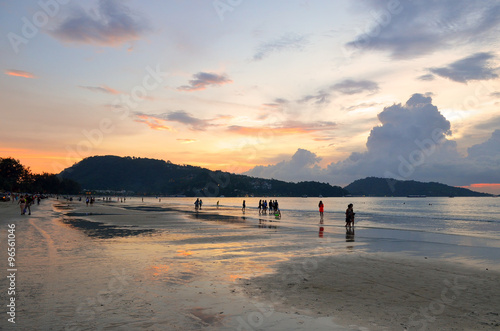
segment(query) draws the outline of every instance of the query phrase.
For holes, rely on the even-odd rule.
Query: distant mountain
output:
[[[130,191],[128,193],[154,195],[223,196],[286,196],[297,197],[306,195],[313,196],[335,197],[347,195],[349,193],[340,187],[318,182],[306,182],[292,183],[271,179],[263,179],[217,171],[212,171],[204,168],[187,165],[178,165],[160,160],[144,158],[109,156],[89,157],[66,169],[59,174],[64,178],[71,179],[81,184],[84,189],[91,191],[99,190],[122,191]]]
[[[343,188],[349,191],[353,195],[378,196],[424,196],[454,196],[458,197],[463,196],[473,197],[480,196],[492,196],[489,194],[476,192],[463,188],[450,186],[435,182],[431,182],[427,183],[410,180],[406,181],[384,178],[368,177],[368,178],[357,180]]]

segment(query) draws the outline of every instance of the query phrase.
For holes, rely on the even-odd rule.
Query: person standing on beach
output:
[[[324,205],[322,201],[320,201],[318,207],[319,207],[320,219],[322,221],[323,221],[324,209]]]
[[[246,204],[245,200],[243,200],[242,207],[242,212],[244,213],[246,208]]]
[[[262,210],[262,200],[259,200],[259,204],[258,206],[259,212],[259,216],[261,214]]]
[[[354,226],[354,216],[355,214],[353,210],[353,203],[349,204],[347,209],[346,212],[346,223],[345,227],[348,228],[348,227],[350,228]]]

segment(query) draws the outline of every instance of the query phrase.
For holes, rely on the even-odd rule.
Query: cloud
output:
[[[283,136],[283,135],[305,134],[326,131],[330,131],[336,129],[336,123],[327,121],[323,121],[307,123],[304,123],[296,121],[287,121],[271,127],[260,126],[256,127],[249,127],[233,125],[228,127],[227,130],[228,132],[240,134],[245,135],[255,135],[259,134],[263,132],[269,132],[270,134]]]
[[[100,0],[98,7],[91,13],[87,12],[80,7],[75,6],[71,15],[65,18],[59,26],[50,32],[54,37],[64,42],[69,42],[98,45],[103,46],[116,46],[128,42],[139,39],[140,35],[150,30],[148,21],[141,17],[133,14],[131,10],[120,1],[116,0]]]
[[[269,103],[262,104],[267,107],[279,109],[288,104],[289,104],[289,101],[287,99],[281,98],[275,98],[273,102]]]
[[[81,88],[86,89],[93,92],[97,92],[115,95],[120,94],[122,93],[105,85],[103,85],[98,87],[90,86],[78,86]]]
[[[349,79],[343,81],[332,86],[331,89],[340,93],[350,95],[362,93],[366,91],[373,93],[377,92],[380,88],[376,82],[366,80],[356,81]]]
[[[204,72],[200,72],[193,75],[193,79],[189,81],[189,85],[186,85],[178,87],[178,90],[185,91],[197,91],[206,89],[209,86],[220,86],[226,84],[234,82],[228,78],[225,74],[220,74]]]
[[[322,105],[330,103],[331,99],[335,92],[346,95],[350,95],[359,94],[365,92],[369,92],[372,94],[378,92],[379,88],[378,83],[372,81],[366,80],[359,80],[345,79],[326,88],[320,90],[315,94],[305,96],[298,100],[299,103],[312,102],[317,105]]]
[[[365,102],[358,104],[347,107],[342,107],[343,110],[352,111],[359,109],[363,109],[375,107],[376,106],[381,104],[373,102],[371,103],[363,103]]]
[[[159,124],[163,125],[162,122],[176,122],[188,126],[191,130],[196,131],[204,131],[210,127],[217,127],[221,125],[211,123],[218,120],[224,120],[232,117],[230,116],[220,115],[214,118],[210,119],[199,119],[188,113],[182,110],[177,111],[172,111],[159,114],[150,114],[136,113],[135,116],[139,118],[138,122],[150,124],[148,123],[153,123],[153,126],[150,125],[151,128],[156,129],[156,125]],[[146,119],[149,121],[144,122],[144,119]]]
[[[466,83],[472,80],[488,80],[497,78],[498,76],[495,72],[496,68],[491,68],[488,61],[496,57],[492,53],[482,52],[481,53],[477,53],[465,58],[456,61],[445,67],[435,68],[429,68],[428,70],[437,75],[457,82]]]
[[[36,78],[36,76],[32,73],[26,71],[11,69],[10,70],[6,70],[5,73],[6,75],[19,77],[28,78]]]
[[[182,111],[175,111],[165,114],[165,120],[170,121],[181,123],[188,126],[195,131],[202,131],[206,130],[206,128],[210,126],[215,126],[209,122],[214,121],[212,120],[199,119],[186,112],[181,110]]]
[[[321,168],[316,164],[322,160],[316,154],[304,149],[299,148],[289,161],[282,161],[274,165],[264,166],[257,166],[244,173],[246,175],[263,178],[272,178],[295,182],[305,179],[310,180],[318,180],[320,177],[322,172]]]
[[[148,125],[152,130],[165,131],[174,131],[174,129],[164,124],[164,120],[160,119],[156,117],[143,114],[136,114],[136,118],[137,117],[134,121],[140,123],[144,123]]]
[[[496,129],[488,141],[469,148],[467,158],[458,153],[456,142],[447,138],[451,135],[451,123],[442,115],[428,94],[415,94],[404,104],[396,104],[386,107],[377,115],[381,125],[373,127],[367,140],[365,151],[353,151],[348,158],[330,164],[325,168],[319,168],[312,157],[309,163],[294,163],[295,180],[317,180],[342,185],[348,184],[354,180],[371,176],[393,178],[404,180],[435,181],[450,185],[461,186],[476,183],[500,182],[500,130]],[[253,175],[260,174],[266,178],[289,179],[290,161],[283,161],[277,164],[257,167],[247,172]],[[300,155],[307,155],[302,151]]]
[[[500,98],[500,92],[493,92],[489,95],[492,97],[496,98]]]
[[[433,81],[435,78],[436,77],[432,74],[424,74],[426,75],[422,75],[418,77],[419,80],[426,81]]]
[[[293,33],[289,33],[269,42],[262,43],[258,48],[256,53],[254,54],[253,59],[255,61],[260,61],[274,53],[277,53],[285,51],[299,51],[303,49],[309,42],[307,37],[303,35],[298,35]]]
[[[500,129],[496,129],[491,135],[490,139],[480,144],[475,145],[468,148],[468,157],[473,159],[484,158],[492,158],[500,161]]]
[[[362,32],[345,45],[352,50],[376,50],[389,52],[392,58],[398,59],[411,58],[431,53],[437,50],[454,48],[457,44],[478,43],[484,42],[488,37],[495,37],[499,26],[500,4],[496,2],[460,0],[446,0],[438,1],[428,0],[422,1],[402,0],[395,2],[389,2],[374,0],[364,0],[362,10],[371,13],[371,24],[359,27]]]
[[[299,103],[313,102],[314,104],[319,105],[329,104],[331,101],[332,94],[330,91],[326,90],[320,90],[315,94],[311,95],[307,95],[298,100]]]

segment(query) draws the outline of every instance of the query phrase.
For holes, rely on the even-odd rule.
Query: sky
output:
[[[500,193],[500,30],[500,1],[430,0],[290,1],[231,0],[107,1],[38,0],[15,1],[0,0],[0,91],[1,107],[0,130],[0,156],[17,158],[35,173],[57,173],[86,157],[97,155],[114,155],[152,158],[262,177],[294,181],[313,180],[344,186],[357,179],[372,176],[406,180],[435,181],[485,192]]]

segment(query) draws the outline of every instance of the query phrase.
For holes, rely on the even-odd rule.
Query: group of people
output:
[[[94,201],[95,203],[95,198],[92,196],[88,197],[86,197],[86,204],[88,207],[89,203],[91,205],[93,205]]]
[[[14,199],[18,200],[18,204],[20,205],[21,215],[25,215],[27,211],[29,216],[30,214],[31,216],[31,207],[37,200],[37,204],[39,205],[41,200],[40,196],[35,196],[27,194],[23,195],[20,195],[15,197]]]
[[[259,214],[265,214],[269,211],[270,215],[271,213],[275,214],[279,212],[279,205],[277,200],[269,200],[269,204],[266,200],[259,200],[259,206],[258,204]]]
[[[281,217],[281,213],[279,208],[279,204],[277,200],[259,200],[258,208],[259,210],[259,214],[267,214],[269,211],[269,215],[273,214],[277,217]],[[354,226],[354,222],[355,214],[353,208],[353,203],[349,203],[347,208],[345,212],[345,225],[346,229],[352,229]],[[322,225],[324,214],[324,205],[321,200],[318,205],[320,216],[320,222]],[[196,210],[201,209],[203,203],[201,199],[197,198],[194,204]],[[242,210],[244,214],[246,207],[246,202],[247,201],[243,200],[242,205]],[[217,210],[219,207],[219,201],[217,201]]]
[[[195,210],[198,210],[202,208],[202,205],[203,203],[201,199],[197,198],[197,199],[194,204],[195,206]]]
[[[346,217],[345,220],[346,222],[345,227],[350,229],[354,227],[354,218],[355,214],[353,210],[353,203],[349,203],[345,213]],[[324,209],[324,205],[322,201],[320,201],[318,205],[320,216],[320,223],[323,223]]]

